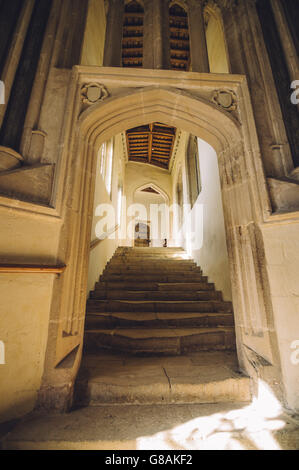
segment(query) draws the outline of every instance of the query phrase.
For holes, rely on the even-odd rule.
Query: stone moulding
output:
[[[38,218],[41,219],[47,219],[52,222],[61,224],[62,219],[60,215],[55,208],[30,202],[17,199],[13,199],[6,196],[0,195],[0,212],[9,211],[12,213],[20,214],[21,213],[27,213],[30,218],[34,219]]]
[[[0,194],[7,197],[18,199],[33,203],[45,205],[49,206],[51,202],[55,165],[51,164],[38,164],[30,166],[24,166],[0,173]]]
[[[0,172],[5,171],[12,170],[17,168],[20,167],[24,160],[22,156],[19,153],[12,149],[7,147],[0,146]]]

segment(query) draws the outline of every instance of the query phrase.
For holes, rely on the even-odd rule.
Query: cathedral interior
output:
[[[174,450],[274,450],[299,448],[299,8],[299,0],[0,0],[0,450],[72,449],[123,450],[165,449]]]

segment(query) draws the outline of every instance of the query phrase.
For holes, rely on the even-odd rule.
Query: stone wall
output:
[[[95,191],[91,237],[91,248],[94,243],[95,248],[91,249],[89,261],[89,268],[87,290],[87,294],[94,289],[94,285],[99,279],[107,263],[113,255],[115,251],[122,241],[119,237],[120,234],[118,229],[114,230],[118,224],[117,216],[119,200],[118,195],[119,186],[124,181],[124,172],[125,164],[123,154],[122,138],[120,134],[114,137],[113,165],[112,172],[112,176],[111,195],[108,194],[106,186],[100,170],[101,162],[101,154],[98,155],[97,160]],[[107,235],[101,242],[97,244],[98,239],[97,236],[99,235],[97,225],[102,219],[96,213],[96,208],[102,204],[106,204],[111,205],[114,210],[115,217],[111,214],[103,215],[107,221],[107,229],[111,236]],[[104,234],[102,230],[100,235]]]
[[[267,273],[269,277],[270,289],[273,306],[274,325],[278,340],[278,344],[283,376],[283,380],[286,392],[286,404],[293,409],[299,409],[299,398],[298,394],[299,386],[299,363],[298,359],[299,341],[299,285],[298,281],[299,275],[299,226],[298,221],[293,221],[270,224],[263,227],[262,231],[265,245],[266,263]]]
[[[31,411],[35,403],[43,374],[46,346],[48,337],[49,319],[53,290],[53,283],[57,275],[53,274],[20,272],[22,273],[0,273],[0,339],[5,345],[5,364],[0,366],[0,422],[19,417]],[[53,210],[36,206],[32,204],[15,201],[0,197],[0,216],[1,220],[0,241],[0,259],[2,264],[18,264],[55,265],[61,263],[57,258],[58,237],[61,227],[61,220]]]
[[[190,214],[185,211],[185,222],[190,216],[191,227],[188,223],[183,224],[182,228],[177,227],[176,235],[176,243],[183,246],[191,257],[201,266],[205,274],[209,276],[210,282],[214,282],[218,290],[222,291],[226,300],[232,300],[230,276],[226,243],[226,237],[218,165],[216,153],[211,146],[202,140],[198,140],[200,175],[202,189]],[[188,192],[186,157],[188,134],[184,133],[181,139],[173,174],[173,182],[174,200],[177,177],[180,170],[182,170],[183,182],[184,204],[190,204]],[[195,232],[193,237],[188,241],[190,229]]]

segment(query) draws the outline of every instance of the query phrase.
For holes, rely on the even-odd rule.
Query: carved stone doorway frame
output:
[[[271,213],[271,209],[248,88],[245,77],[239,75],[190,73],[160,70],[148,70],[78,66],[74,68],[62,136],[60,162],[57,170],[55,205],[65,222],[61,233],[58,257],[64,260],[67,268],[63,275],[55,281],[44,375],[39,397],[39,404],[50,409],[55,401],[55,408],[64,409],[68,407],[75,378],[80,364],[85,316],[86,292],[97,152],[102,143],[127,129],[158,121],[191,133],[208,142],[215,150],[218,157],[233,296],[238,354],[241,368],[248,371],[248,350],[252,350],[271,364],[279,362],[276,337],[266,275],[261,262],[263,255],[263,243],[259,227],[264,224]]]

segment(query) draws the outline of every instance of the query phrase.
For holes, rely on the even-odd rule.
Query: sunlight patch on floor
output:
[[[267,385],[263,381],[259,381],[259,394],[250,405],[236,409],[220,412],[206,416],[195,417],[194,419],[166,431],[160,432],[155,435],[137,438],[137,449],[180,450],[186,449],[191,450],[279,450],[282,448],[273,435],[274,432],[283,429],[286,423],[281,417],[283,412],[281,406]]]

